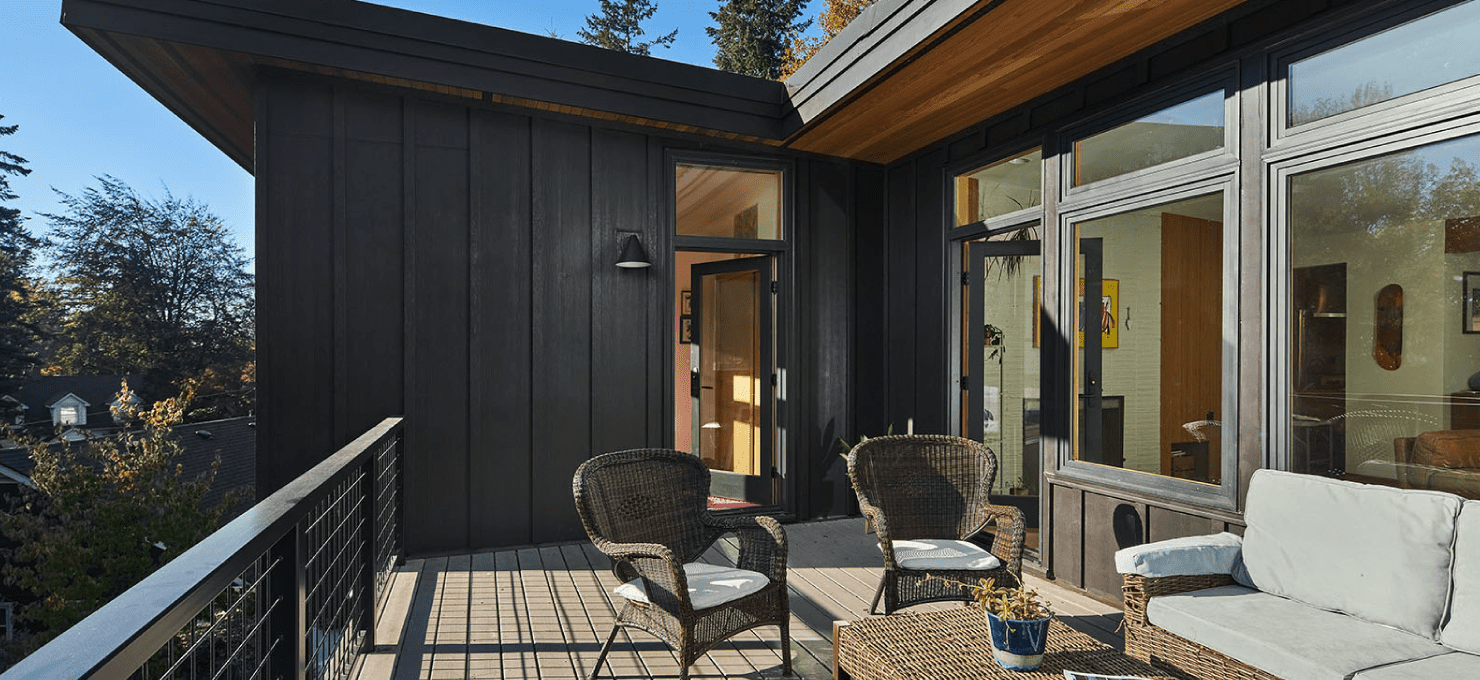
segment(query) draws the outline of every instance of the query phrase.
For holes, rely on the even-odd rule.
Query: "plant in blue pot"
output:
[[[1052,613],[1050,608],[1033,589],[1027,587],[1019,580],[1017,586],[997,587],[994,579],[982,579],[975,585],[928,575],[927,580],[934,579],[970,590],[977,605],[984,611],[988,621],[995,661],[1002,667],[1016,671],[1029,671],[1038,669],[1042,662]]]

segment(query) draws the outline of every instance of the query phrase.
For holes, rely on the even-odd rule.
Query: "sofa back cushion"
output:
[[[1247,502],[1243,557],[1250,578],[1260,590],[1436,639],[1449,597],[1455,523],[1462,500],[1452,494],[1367,485],[1287,472],[1258,470],[1251,481]]]
[[[1457,522],[1453,571],[1453,593],[1451,599],[1449,619],[1444,626],[1439,639],[1444,645],[1475,654],[1480,654],[1480,501],[1465,501]]]

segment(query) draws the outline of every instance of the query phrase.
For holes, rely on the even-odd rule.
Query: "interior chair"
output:
[[[589,677],[595,679],[620,629],[625,627],[646,631],[672,646],[678,652],[682,678],[689,678],[689,667],[711,648],[739,632],[773,624],[780,628],[783,674],[791,675],[788,596],[786,582],[787,539],[778,521],[767,516],[717,517],[706,508],[711,473],[701,460],[691,454],[665,449],[637,449],[599,455],[582,464],[574,475],[573,492],[578,514],[594,546],[613,560],[613,571],[624,583],[613,591],[624,603]],[[699,563],[698,558],[720,537],[731,532],[738,538],[739,552],[737,568]]]
[[[989,503],[989,494],[998,463],[993,452],[982,444],[958,437],[935,435],[900,435],[871,438],[859,443],[848,453],[848,473],[864,515],[872,522],[884,561],[884,573],[869,610],[874,614],[882,597],[885,615],[900,608],[927,602],[971,599],[970,590],[925,577],[929,575],[975,585],[979,579],[995,579],[998,586],[1016,585],[1021,576],[1021,557],[1026,533],[1023,515],[1018,508]],[[986,540],[982,529],[994,524],[996,533],[989,550],[971,539]]]

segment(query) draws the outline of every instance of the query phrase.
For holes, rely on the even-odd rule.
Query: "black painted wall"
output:
[[[582,538],[569,490],[576,465],[602,451],[663,445],[672,438],[664,411],[669,395],[668,291],[669,205],[664,154],[672,148],[778,155],[777,150],[720,148],[704,140],[663,138],[641,130],[299,74],[265,73],[259,95],[257,129],[260,435],[258,481],[262,493],[276,489],[385,416],[404,413],[407,550],[419,554]],[[782,407],[789,460],[787,508],[801,518],[847,512],[850,491],[835,469],[831,437],[852,435],[856,228],[876,236],[883,232],[881,169],[846,162],[793,156],[796,200],[793,279],[784,291],[791,398]],[[638,233],[656,264],[647,271],[613,266],[623,233]],[[880,279],[871,271],[856,276],[877,290]]]

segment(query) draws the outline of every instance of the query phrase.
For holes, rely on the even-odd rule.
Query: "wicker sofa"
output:
[[[1249,489],[1243,538],[1232,534],[1171,540],[1129,548],[1116,554],[1117,569],[1124,575],[1126,650],[1129,655],[1202,679],[1407,680],[1442,678],[1480,678],[1480,503],[1442,492],[1374,486],[1262,469],[1255,473]]]

